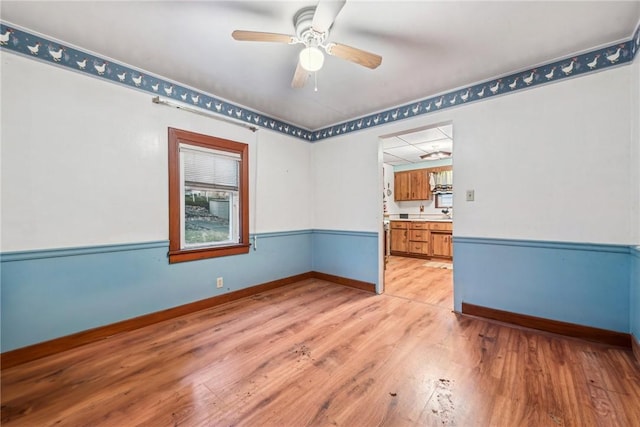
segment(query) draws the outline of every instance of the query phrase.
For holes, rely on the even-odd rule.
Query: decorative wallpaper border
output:
[[[134,68],[113,62],[70,46],[35,35],[4,22],[0,22],[0,48],[8,50],[38,60],[51,63],[113,82],[119,84],[184,103],[192,107],[198,107],[215,114],[272,130],[309,141],[311,140],[311,131],[302,128],[214,97],[207,94],[178,84],[172,81],[148,75]]]
[[[72,47],[35,35],[0,21],[0,49],[5,49],[29,57],[61,66],[153,94],[158,95],[229,118],[313,142],[422,115],[471,102],[475,102],[591,72],[595,72],[632,61],[640,48],[640,26],[630,40],[564,59],[524,71],[512,74],[393,108],[313,131],[296,126],[183,86],[169,80],[147,75],[137,69],[116,63]]]
[[[331,137],[377,126],[442,110],[459,105],[488,99],[495,96],[511,93],[537,86],[579,75],[597,71],[633,61],[640,45],[640,27],[631,40],[544,65],[521,72],[512,74],[432,97],[354,119],[349,121],[313,131],[312,141],[316,141]]]

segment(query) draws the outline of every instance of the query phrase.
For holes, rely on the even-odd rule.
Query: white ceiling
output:
[[[318,92],[314,92],[312,77],[303,89],[290,88],[300,46],[272,43],[239,42],[232,39],[231,31],[239,29],[294,34],[293,15],[302,7],[316,5],[316,1],[13,1],[3,0],[0,6],[0,18],[4,21],[175,81],[300,127],[313,130],[527,68],[630,38],[640,18],[640,1],[530,1],[348,1],[334,22],[328,41],[338,42],[376,53],[384,57],[381,66],[374,71],[329,55],[317,76]]]
[[[382,139],[383,149],[383,162],[394,166],[399,165],[412,163],[425,162],[420,156],[436,151],[445,151],[452,152],[453,141],[452,128],[452,124],[443,126],[416,131],[392,137]]]

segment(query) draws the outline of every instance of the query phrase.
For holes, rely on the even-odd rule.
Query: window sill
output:
[[[190,250],[183,250],[169,251],[168,256],[170,264],[205,259],[249,253],[250,244],[238,244],[240,245],[227,246],[216,248],[206,248]]]

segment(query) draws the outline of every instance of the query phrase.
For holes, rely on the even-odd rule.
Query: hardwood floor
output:
[[[428,263],[428,260],[408,257],[390,256],[385,273],[385,294],[439,306],[451,310],[453,309],[453,278],[451,269],[428,267],[424,265]],[[431,262],[436,265],[440,262]],[[440,264],[452,264],[446,262]]]
[[[316,279],[311,279],[131,332],[2,371],[2,426],[307,426],[526,426],[640,426],[640,371],[628,350],[528,331],[455,315],[445,296],[423,301],[387,284],[388,294],[378,295]],[[436,286],[450,280],[451,270],[434,272]]]

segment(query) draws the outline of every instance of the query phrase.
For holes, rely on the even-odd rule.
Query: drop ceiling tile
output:
[[[403,159],[399,157],[393,155],[386,152],[383,152],[383,162],[387,163],[397,161],[402,161]]]
[[[399,147],[402,146],[406,146],[407,144],[406,142],[401,139],[397,137],[390,137],[392,138],[387,138],[383,139],[383,149],[385,150],[389,148]]]
[[[412,156],[424,154],[422,151],[410,145],[392,148],[385,150],[385,152],[398,157],[405,159]]]
[[[439,150],[448,151],[452,151],[452,141],[448,140],[444,140],[432,142],[427,142],[413,145],[414,147],[426,152],[430,152]]]
[[[397,137],[410,144],[415,144],[424,142],[440,140],[447,138],[448,137],[436,128],[429,128],[431,129],[426,129],[416,132],[400,135]]]
[[[431,128],[387,138],[383,140],[383,146],[384,162],[390,164],[397,162],[403,162],[398,164],[404,164],[422,162],[427,160],[419,158],[420,156],[430,152],[439,150],[448,151],[452,151],[453,146],[452,133],[452,125],[447,125],[436,128]]]
[[[445,125],[447,126],[442,126],[438,129],[443,133],[449,138],[453,138],[453,136],[452,125]]]

